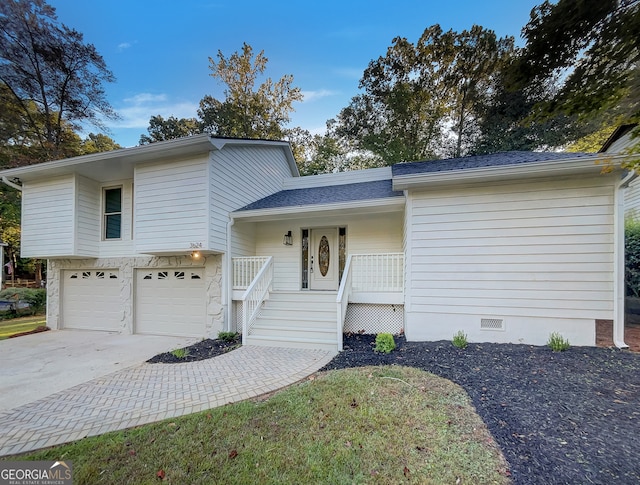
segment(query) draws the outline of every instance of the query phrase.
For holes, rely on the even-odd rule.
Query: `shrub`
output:
[[[173,356],[179,359],[187,358],[185,357],[189,356],[189,350],[185,348],[179,348],[181,349],[176,349],[170,352]]]
[[[640,297],[640,221],[633,218],[628,218],[625,222],[625,278],[626,296]]]
[[[564,351],[570,348],[570,344],[568,339],[566,339],[560,334],[556,332],[552,332],[549,337],[547,344],[548,347],[554,351]]]
[[[379,333],[376,337],[375,346],[374,351],[384,353],[389,353],[395,349],[396,347],[395,341],[393,335],[389,333]]]
[[[238,338],[238,333],[234,332],[219,332],[218,335],[218,339],[223,341],[229,343],[235,342]]]
[[[25,313],[30,314],[43,314],[46,308],[46,289],[36,288],[38,289],[24,288],[7,288],[7,289],[0,291],[0,300],[6,300],[23,301],[29,303],[29,309],[26,311],[17,312],[23,314]]]
[[[466,348],[468,344],[467,335],[462,331],[458,331],[453,337],[452,342],[454,346],[460,349],[464,349]]]

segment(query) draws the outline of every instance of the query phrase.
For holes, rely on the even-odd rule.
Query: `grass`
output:
[[[255,483],[299,484],[372,483],[510,483],[504,472],[507,465],[483,423],[474,410],[466,393],[456,384],[417,369],[393,366],[347,369],[320,374],[261,400],[247,401],[180,418],[95,437],[21,456],[18,459],[41,460],[72,460],[75,484],[148,484],[161,482],[199,484],[220,483],[238,484]]]
[[[12,335],[33,330],[40,326],[46,325],[46,318],[41,315],[14,319],[5,321],[0,321],[0,341],[8,338]]]

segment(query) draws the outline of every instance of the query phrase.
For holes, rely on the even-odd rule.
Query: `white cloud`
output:
[[[302,91],[303,97],[303,102],[314,101],[323,98],[338,95],[338,92],[325,89],[319,90]]]
[[[119,43],[117,47],[119,52],[121,52],[131,47],[132,45],[132,44],[128,42]]]
[[[109,125],[113,128],[135,128],[144,130],[148,127],[150,118],[156,115],[160,115],[166,118],[173,116],[179,118],[188,118],[196,116],[199,103],[181,100],[173,100],[166,94],[139,93],[131,97],[125,98],[120,106],[116,106],[116,111],[120,115],[121,119]]]

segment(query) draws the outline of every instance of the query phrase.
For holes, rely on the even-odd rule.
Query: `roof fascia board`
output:
[[[602,172],[603,165],[595,164],[596,160],[611,163],[617,168],[626,159],[626,155],[604,155],[600,158],[578,159],[570,159],[497,166],[441,172],[431,172],[394,176],[393,181],[393,190],[404,190],[419,186],[451,184],[473,181],[494,180],[512,178],[525,178],[556,175],[563,175],[590,172]]]
[[[299,217],[303,217],[308,214],[323,213],[331,211],[338,211],[351,210],[355,212],[368,209],[387,209],[388,211],[401,210],[405,204],[405,198],[401,196],[378,199],[374,199],[365,201],[354,201],[326,204],[299,206],[292,206],[268,209],[262,209],[243,211],[238,211],[231,213],[231,218],[237,221],[246,220],[264,220],[286,218],[293,216]]]
[[[392,177],[391,167],[376,168],[343,172],[310,175],[294,179],[285,180],[283,187],[284,190],[292,189],[309,188],[324,186],[329,186],[344,185],[356,183],[385,180],[390,180]]]
[[[203,134],[184,138],[154,143],[147,145],[127,148],[52,161],[4,170],[1,174],[7,176],[18,176],[26,174],[34,174],[56,169],[71,168],[75,166],[90,163],[107,161],[115,159],[127,160],[132,163],[136,163],[172,157],[178,155],[191,155],[210,151],[213,146],[209,135]]]

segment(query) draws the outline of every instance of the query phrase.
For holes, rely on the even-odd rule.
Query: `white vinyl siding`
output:
[[[75,190],[75,177],[71,175],[43,181],[24,183],[22,194],[22,230],[21,255],[26,258],[31,257],[45,258],[63,256],[73,256],[75,252],[74,244]]]
[[[100,239],[100,187],[98,183],[85,177],[80,176],[76,176],[76,190],[77,194],[76,203],[76,254],[82,256],[96,257],[98,254],[98,246]]]
[[[558,320],[583,321],[592,326],[595,319],[611,319],[613,314],[613,178],[602,175],[599,179],[565,180],[509,183],[423,192],[412,192],[409,198],[407,241],[411,249],[407,259],[407,290],[408,338],[450,338],[454,330],[464,329],[476,340],[483,338],[477,332],[481,318],[505,318],[512,323],[519,320],[548,319],[549,329],[561,325]],[[511,341],[531,341],[528,329],[519,336],[508,332],[505,339]],[[580,338],[590,339],[591,328],[585,328]]]
[[[135,171],[134,212],[134,236],[136,253],[188,252],[193,244],[201,244],[203,249],[207,249],[207,239],[209,208],[208,161],[206,157],[202,157],[188,160],[149,164],[138,166]]]
[[[301,232],[303,228],[312,229],[316,227],[346,227],[346,248],[347,254],[358,254],[402,252],[402,213],[383,213],[381,214],[364,214],[357,216],[331,217],[325,217],[256,223],[256,255],[268,255],[274,257],[274,290],[299,290],[301,286]],[[293,246],[287,246],[283,245],[283,235],[291,229],[293,238]]]
[[[211,179],[212,209],[210,213],[210,249],[222,252],[226,250],[226,235],[230,212],[281,190],[285,178],[291,177],[291,170],[286,159],[284,150],[280,147],[260,146],[261,147],[227,145],[221,150],[212,152],[211,158],[212,162]]]

